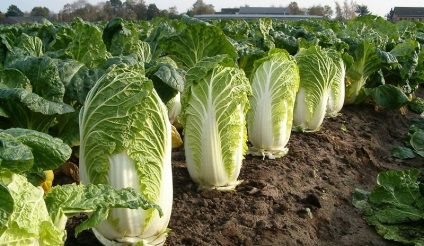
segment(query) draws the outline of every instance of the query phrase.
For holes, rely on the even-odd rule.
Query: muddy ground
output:
[[[239,179],[244,180],[235,192],[223,193],[216,191],[199,191],[188,175],[183,148],[174,149],[173,158],[174,195],[173,212],[169,226],[171,231],[165,245],[345,245],[399,245],[381,237],[363,220],[359,211],[352,206],[351,197],[355,188],[369,190],[375,185],[377,173],[391,169],[406,169],[412,167],[422,167],[423,159],[418,157],[407,161],[391,158],[391,149],[395,146],[403,146],[403,138],[409,127],[408,120],[419,116],[407,110],[400,111],[377,108],[371,104],[357,106],[345,106],[339,117],[326,119],[320,131],[313,133],[292,133],[288,146],[289,150],[287,155],[281,159],[271,160],[258,157],[246,156]],[[90,231],[83,232],[78,238],[73,238],[73,229],[85,216],[77,216],[68,221],[68,239],[65,245],[100,245]]]

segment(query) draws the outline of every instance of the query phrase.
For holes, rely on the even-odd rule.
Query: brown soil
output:
[[[422,167],[422,157],[404,161],[392,158],[390,151],[395,146],[403,146],[403,138],[409,127],[408,119],[419,116],[410,112],[402,113],[398,110],[379,109],[369,104],[358,106],[345,106],[339,117],[326,119],[320,131],[313,133],[292,133],[288,146],[290,152],[281,159],[271,160],[258,157],[246,156],[239,179],[244,180],[234,192],[199,191],[188,175],[183,148],[174,149],[173,157],[174,191],[173,212],[169,226],[171,231],[165,245],[383,245],[398,245],[379,236],[372,227],[368,226],[357,209],[352,206],[351,197],[355,188],[370,190],[375,184],[376,177],[379,172],[390,169],[404,169],[414,167]],[[85,217],[81,215],[69,220],[67,245],[100,245],[90,231],[83,232],[78,238],[73,238],[73,230]]]

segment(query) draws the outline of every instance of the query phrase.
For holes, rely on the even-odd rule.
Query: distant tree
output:
[[[159,16],[173,18],[179,18],[179,16],[176,7],[164,10],[159,10],[155,4],[146,5],[144,0],[109,0],[93,5],[89,4],[86,0],[78,0],[70,4],[66,4],[62,10],[58,13],[58,19],[62,21],[72,21],[77,16],[88,21],[107,21],[113,18],[118,17],[128,20],[149,20]]]
[[[333,11],[329,5],[325,5],[324,7],[321,5],[313,5],[313,6],[309,8],[307,13],[310,15],[315,15],[322,16],[326,18],[330,18],[333,14]]]
[[[346,0],[344,0],[343,5],[340,5],[340,3],[336,1],[335,3],[336,7],[336,20],[346,20],[351,19],[356,17],[356,15],[355,11],[357,7],[357,6],[356,2],[352,1],[350,3]]]
[[[355,12],[356,13],[360,16],[365,16],[371,14],[371,13],[366,5],[357,5]]]
[[[97,20],[97,8],[90,4],[86,4],[83,8],[79,8],[74,11],[72,17],[73,15],[72,19],[76,18],[74,17],[79,17],[86,21],[93,21]]]
[[[105,20],[109,20],[115,17],[115,10],[110,2],[105,2],[105,4],[100,8],[98,16],[98,21]]]
[[[342,8],[339,2],[335,1],[336,8],[335,9],[336,15],[335,19],[340,21],[344,20],[343,15]]]
[[[149,4],[147,8],[147,20],[150,20],[154,18],[154,17],[158,17],[160,15],[160,11],[155,4]]]
[[[110,0],[109,2],[111,3],[112,7],[116,8],[120,8],[122,7],[122,3],[121,0]]]
[[[169,18],[169,11],[166,9],[162,9],[164,10],[160,10],[159,15],[159,17]]]
[[[193,5],[192,9],[191,9],[194,15],[209,14],[214,14],[215,12],[214,6],[211,4],[207,4],[202,1],[204,0],[197,0]]]
[[[124,3],[124,7],[128,12],[129,8],[135,15],[135,19],[140,20],[146,20],[147,18],[147,7],[144,0],[128,0]]]
[[[177,19],[179,18],[179,14],[177,10],[177,7],[175,6],[171,7],[169,9],[169,18],[172,19]]]
[[[347,20],[350,19],[355,18],[356,16],[355,10],[357,9],[357,5],[356,2],[352,1],[351,0],[349,4],[347,0],[344,0],[343,7],[344,18]]]
[[[68,21],[72,21],[75,17],[79,17],[83,19],[83,20],[90,21],[99,20],[99,8],[88,3],[87,0],[79,0],[70,4],[66,4],[63,9],[59,11],[58,18],[59,20],[67,22]]]
[[[123,19],[130,20],[137,20],[137,13],[131,8],[126,7],[122,7],[118,12],[118,16],[122,17]]]
[[[394,18],[394,11],[392,7],[389,12],[389,13],[386,14],[386,19],[389,21],[394,22],[393,16]]]
[[[15,5],[10,5],[5,15],[7,17],[19,16],[23,16],[25,14]]]
[[[31,16],[48,16],[50,12],[50,10],[48,8],[44,7],[35,7],[31,10],[30,15]]]
[[[194,15],[194,13],[192,9],[188,9],[190,10],[187,10],[186,15],[190,16],[191,17],[195,16]]]
[[[0,11],[0,21],[5,19],[5,14]]]
[[[331,18],[333,16],[333,12],[332,8],[328,5],[325,5],[324,8],[324,17],[327,18]]]
[[[320,5],[315,5],[311,6],[308,10],[308,14],[310,15],[314,15],[323,16],[324,14],[323,15],[324,8]]]
[[[90,3],[86,0],[78,0],[70,4],[72,9],[78,9],[83,8],[88,4]]]
[[[300,9],[297,3],[298,2],[292,2],[288,5],[289,13],[292,15],[303,15],[306,13]]]

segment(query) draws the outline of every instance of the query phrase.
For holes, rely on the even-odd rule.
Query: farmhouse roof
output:
[[[229,19],[241,19],[248,20],[264,18],[277,19],[293,20],[308,19],[322,19],[323,17],[324,16],[308,15],[291,15],[273,14],[275,15],[266,14],[260,15],[262,14],[209,14],[205,15],[194,15],[195,18],[203,20],[208,20]]]
[[[280,19],[290,20],[309,19],[313,18],[316,19],[322,19],[324,16],[310,15],[290,15],[288,8],[280,7],[242,7],[238,8],[223,8],[220,12],[216,12],[215,14],[200,15],[196,15],[193,17],[204,20],[225,19],[245,19],[247,20],[263,18]]]
[[[289,14],[289,12],[288,8],[280,7],[240,7],[239,14],[276,14],[276,15],[280,14],[282,15]]]
[[[220,12],[217,12],[217,14],[238,14],[240,9],[241,8],[222,8]]]
[[[424,16],[424,7],[395,7],[394,9],[394,13],[398,16]]]
[[[0,23],[5,24],[9,24],[28,23],[33,23],[38,22],[36,23],[41,23],[43,19],[47,19],[51,21],[54,20],[55,20],[55,18],[44,16],[16,16],[12,17],[7,17],[2,21]]]

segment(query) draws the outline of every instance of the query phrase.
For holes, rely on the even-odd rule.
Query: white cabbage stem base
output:
[[[234,191],[236,187],[237,186],[243,182],[243,180],[237,180],[235,181],[223,186],[211,186],[203,185],[199,184],[198,186],[198,190],[211,190],[226,191]]]
[[[106,246],[128,246],[132,245],[155,246],[160,246],[164,245],[165,242],[168,235],[168,230],[167,230],[163,233],[159,235],[147,238],[131,237],[123,237],[118,240],[111,240],[106,238],[101,234],[94,228],[92,228],[92,230],[99,242]]]
[[[272,150],[268,150],[260,149],[253,147],[249,147],[248,151],[247,152],[248,155],[257,156],[262,156],[264,160],[266,156],[267,157],[270,159],[274,159],[283,157],[286,155],[287,155],[289,149],[288,148],[284,148]]]

